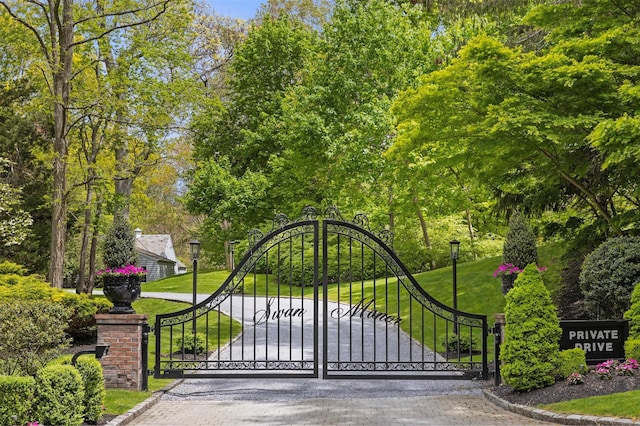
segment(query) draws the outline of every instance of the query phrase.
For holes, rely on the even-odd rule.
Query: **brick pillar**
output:
[[[115,388],[142,391],[143,376],[142,365],[142,336],[143,328],[147,323],[148,315],[136,314],[97,314],[96,318],[97,328],[97,345],[110,345],[108,355],[100,360],[103,368],[106,388]]]

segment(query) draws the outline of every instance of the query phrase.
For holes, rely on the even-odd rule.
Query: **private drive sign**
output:
[[[623,360],[625,358],[624,349],[624,343],[628,336],[628,320],[582,321],[584,320],[564,320],[559,322],[562,329],[562,334],[560,342],[560,350],[578,348],[585,350],[587,364],[596,364],[611,359]]]

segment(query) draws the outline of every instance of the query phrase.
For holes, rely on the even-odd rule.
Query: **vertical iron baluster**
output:
[[[289,279],[290,283],[289,288],[289,312],[291,313],[293,312],[292,307],[293,277],[293,265],[292,261],[293,253],[293,248],[292,246],[293,242],[293,238],[290,238],[289,263],[289,269],[290,275]],[[293,362],[292,347],[292,331],[293,325],[292,323],[293,319],[293,315],[289,315],[289,360]],[[304,264],[302,264],[301,267],[304,268]]]
[[[413,361],[412,353],[413,355],[413,334],[412,332],[413,330],[412,313],[413,297],[410,293],[409,296],[409,362]],[[400,331],[400,326],[398,323],[398,331]]]
[[[360,297],[363,301],[363,305],[361,315],[362,319],[361,324],[361,360],[364,364],[364,324],[365,320],[364,309],[364,290],[365,268],[365,248],[364,243],[361,242],[361,293]]]
[[[253,355],[254,367],[257,360],[257,327],[255,322],[256,316],[257,307],[256,303],[257,295],[257,261],[253,266],[253,310],[254,314],[253,329]],[[266,272],[268,277],[268,267],[264,267]]]
[[[337,286],[337,290],[338,308],[340,308],[341,300],[340,294],[341,276],[340,265],[341,267],[340,256],[340,239],[341,235],[337,234],[338,259],[338,265]],[[338,350],[337,358],[337,362],[340,363],[341,353],[341,342],[340,338],[341,334],[341,316],[342,315],[338,314],[337,323],[338,321],[337,336],[337,352]]]
[[[373,256],[373,309],[374,315],[372,316],[373,334],[373,363],[374,369],[378,369],[376,367],[377,356],[376,355],[377,351],[376,324],[377,311],[376,302],[377,304],[376,298],[377,276],[377,268],[376,263],[377,255],[374,251]]]
[[[305,358],[304,353],[305,353],[304,334],[304,290],[305,284],[304,277],[305,273],[304,252],[305,249],[304,244],[304,238],[305,234],[303,233],[301,237],[302,269],[301,276],[301,286],[300,290],[301,294],[301,305],[302,303],[301,310],[302,308],[301,315],[301,345],[300,345],[302,353],[301,354],[301,359],[304,365]]]
[[[276,336],[277,334],[277,360],[280,361],[280,310],[281,282],[281,266],[282,268],[281,261],[281,244],[279,241],[277,248],[278,259],[277,263],[278,267],[277,280],[277,311],[278,313],[276,322],[277,328]]]
[[[349,308],[351,308],[353,304],[352,296],[353,294],[353,259],[352,246],[353,238],[349,235],[349,269],[350,273],[349,278]],[[353,340],[352,333],[352,320],[353,316],[349,314],[349,361],[351,362],[353,361],[352,354],[352,344]]]
[[[388,312],[389,304],[388,300],[389,292],[388,294],[389,288],[389,278],[388,280],[389,272],[389,268],[386,264],[385,283],[385,318],[388,318],[389,310]],[[388,321],[385,321],[385,370],[388,369],[389,353],[389,342]]]
[[[397,299],[396,303],[397,307],[397,318],[401,318],[401,306],[400,308],[401,295],[400,291],[401,287],[401,282],[399,276],[397,279]],[[400,336],[400,334],[401,336],[399,322],[396,326],[397,330],[396,329],[397,335],[397,354],[398,362],[400,362],[400,351],[401,347]]]

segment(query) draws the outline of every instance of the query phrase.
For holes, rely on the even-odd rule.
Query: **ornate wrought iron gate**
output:
[[[323,378],[410,378],[443,379],[488,378],[486,316],[457,311],[440,303],[427,294],[391,250],[393,234],[386,230],[376,234],[371,231],[366,216],[358,214],[353,221],[345,221],[335,207],[327,209],[321,221],[313,208],[306,208],[299,219],[290,222],[285,215],[277,215],[267,236],[256,230],[249,234],[249,249],[234,271],[214,294],[196,306],[176,313],[157,315],[154,328],[156,353],[154,377],[208,378],[214,377],[318,377],[321,369]],[[234,338],[227,344],[220,343],[228,335]]]

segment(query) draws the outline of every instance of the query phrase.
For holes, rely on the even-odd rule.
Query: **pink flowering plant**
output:
[[[613,372],[620,376],[630,376],[634,374],[634,370],[638,370],[640,366],[638,362],[634,359],[631,358],[621,363],[616,360],[608,360],[596,365],[594,371],[597,376],[601,379],[611,379]]]
[[[626,361],[617,365],[615,369],[617,375],[624,376],[630,376],[634,374],[634,370],[637,370],[639,367],[638,362],[634,359],[627,359]]]
[[[566,380],[567,384],[572,385],[576,385],[585,383],[584,382],[584,375],[576,371],[569,375]]]
[[[147,272],[145,268],[136,266],[131,264],[126,265],[121,267],[113,268],[108,268],[101,270],[97,272],[97,276],[102,277],[129,276],[133,276],[144,277]]]
[[[504,276],[513,275],[522,272],[522,271],[523,270],[516,266],[511,263],[506,263],[508,264],[503,264],[499,265],[498,269],[493,273],[493,277],[496,278]]]
[[[494,271],[493,276],[495,278],[506,276],[515,275],[522,272],[523,270],[511,263],[502,264]],[[547,267],[538,267],[538,271],[542,272],[546,271]]]

